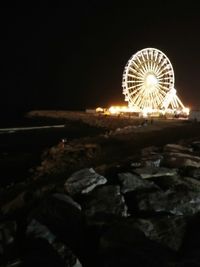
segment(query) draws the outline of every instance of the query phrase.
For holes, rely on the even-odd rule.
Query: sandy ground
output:
[[[154,118],[152,123],[150,119],[147,119],[147,123],[144,125],[145,120],[137,117],[113,116],[108,116],[96,114],[89,114],[84,112],[66,111],[32,111],[27,114],[27,117],[34,118],[51,118],[60,120],[72,121],[80,121],[91,126],[105,129],[105,134],[94,137],[86,137],[81,139],[77,139],[77,142],[86,143],[95,143],[100,144],[102,151],[98,161],[98,164],[117,161],[130,156],[137,155],[141,148],[148,146],[160,146],[169,143],[174,143],[186,138],[196,138],[200,137],[200,123],[193,123],[186,120],[176,119],[166,119]],[[81,132],[81,128],[77,127],[77,131]]]

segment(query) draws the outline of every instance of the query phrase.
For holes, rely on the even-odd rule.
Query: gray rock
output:
[[[167,166],[178,168],[189,167],[193,167],[200,168],[200,157],[184,153],[170,152],[165,154],[165,162]]]
[[[182,153],[180,152],[193,152],[193,149],[189,147],[187,147],[177,144],[168,144],[164,146],[164,151],[178,152]]]
[[[80,264],[79,260],[77,258],[73,253],[64,243],[60,242],[54,234],[50,231],[48,227],[42,224],[38,221],[34,219],[32,219],[27,228],[26,234],[32,238],[37,239],[43,239],[47,241],[57,253],[60,258],[65,262],[65,265],[70,267],[79,266],[83,266],[81,265],[77,265],[75,264]]]
[[[34,219],[33,218],[29,224],[28,224],[26,232],[27,236],[32,235],[34,235],[34,238],[41,238],[46,239],[51,245],[56,240],[56,236],[48,229],[48,227],[42,224],[38,221]]]
[[[173,176],[177,174],[177,169],[171,169],[162,167],[158,168],[154,167],[146,167],[142,168],[138,168],[133,171],[138,174],[141,178],[146,179],[154,177],[171,176]]]
[[[187,186],[189,190],[200,192],[200,181],[191,177],[182,177],[182,180],[185,186]]]
[[[191,215],[195,214],[200,211],[200,196],[198,191],[194,192],[192,191],[188,191],[188,190],[184,188],[180,188],[179,190],[172,190],[170,189],[164,192],[161,191],[151,192],[147,194],[138,194],[136,197],[138,205],[138,209],[141,211],[150,212],[154,211],[155,212],[165,212],[170,213],[176,215]]]
[[[163,217],[158,217],[143,219],[137,219],[137,220],[133,222],[136,227],[142,231],[145,235],[147,237],[152,240],[156,241],[161,244],[170,248],[175,251],[178,251],[181,247],[182,246],[186,230],[187,223],[185,217],[183,216],[161,216]]]
[[[104,186],[97,188],[92,192],[91,192],[89,196],[89,200],[85,202],[85,213],[87,217],[94,217],[100,215],[104,216],[108,215],[108,216],[112,215],[113,216],[126,217],[127,215],[127,209],[124,198],[121,194],[120,192],[120,188],[119,186],[107,185],[109,186]]]
[[[99,266],[106,267],[128,267],[133,266],[140,267],[138,266],[147,267],[152,266],[156,267],[165,266],[170,266],[166,263],[172,260],[172,251],[154,241],[151,240],[144,235],[143,232],[138,229],[133,225],[132,221],[126,220],[117,223],[111,227],[108,231],[104,232],[100,239],[99,249],[100,257],[100,262]]]
[[[183,174],[183,175],[195,178],[196,179],[200,179],[200,168],[197,168],[189,166],[190,167],[187,167],[182,170]]]
[[[200,151],[200,141],[195,141],[191,143],[191,145],[195,151]]]
[[[183,178],[178,175],[173,175],[175,176],[164,176],[159,178],[157,177],[153,177],[147,180],[153,181],[160,189],[161,189],[165,191],[169,189],[177,190],[175,189],[183,185],[184,183],[182,179]]]
[[[159,188],[152,182],[141,179],[138,175],[130,173],[119,173],[118,176],[120,181],[122,185],[121,188],[121,192],[124,194],[128,192],[134,191],[142,189],[153,189]]]
[[[191,176],[196,179],[200,179],[200,168],[197,168],[193,169]]]
[[[71,195],[80,194],[80,193],[85,194],[91,191],[96,187],[100,185],[105,184],[107,181],[108,180],[104,177],[96,173],[93,168],[86,168],[72,174],[67,180],[64,185],[65,187],[66,192]]]
[[[35,208],[30,215],[30,219],[35,220],[49,229],[54,236],[65,244],[73,249],[79,251],[84,239],[84,220],[82,212],[79,205],[74,202],[71,198],[61,194],[54,194],[44,199],[40,204],[40,205]],[[45,234],[45,229],[41,229],[40,226],[41,231]],[[48,231],[46,235],[49,235]],[[35,229],[37,230],[34,224]]]
[[[6,221],[0,224],[0,255],[3,255],[9,248],[9,246],[13,244],[15,240],[16,236],[17,229],[17,225],[16,221]]]

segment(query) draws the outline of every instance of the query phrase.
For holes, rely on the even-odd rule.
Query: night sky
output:
[[[169,3],[165,6],[148,6],[144,5],[140,7],[132,5],[118,5],[113,1],[74,1],[66,7],[54,8],[48,8],[47,5],[39,8],[21,7],[14,9],[2,7],[1,12],[1,59],[2,69],[0,107],[1,114],[16,114],[33,109],[55,109],[76,110],[101,106],[105,107],[112,104],[124,104],[121,83],[123,70],[130,57],[139,50],[148,47],[155,47],[165,53],[171,61],[175,74],[175,86],[178,95],[185,105],[191,107],[200,106],[200,90],[199,86],[200,72],[200,13],[198,8],[181,7],[182,9],[176,8]]]

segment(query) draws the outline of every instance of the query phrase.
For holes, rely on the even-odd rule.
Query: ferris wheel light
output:
[[[183,107],[183,111],[182,109],[183,113],[185,113],[187,115],[189,115],[190,111],[190,109],[186,107],[184,109]]]
[[[139,51],[130,58],[127,63],[124,70],[123,77],[122,88],[123,86],[123,93],[125,96],[125,101],[129,101],[128,102],[129,109],[134,108],[135,110],[139,110],[145,114],[166,109],[176,110],[185,108],[184,106],[176,94],[176,90],[174,88],[174,73],[172,65],[170,61],[164,53],[157,49],[153,48],[146,48]]]
[[[147,74],[146,78],[145,79],[145,85],[147,88],[151,88],[158,84],[158,81],[155,75],[153,74]]]

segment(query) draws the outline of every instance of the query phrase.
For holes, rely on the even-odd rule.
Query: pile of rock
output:
[[[200,258],[200,234],[199,230],[200,216],[200,142],[196,141],[186,145],[168,144],[162,148],[150,147],[142,150],[140,160],[136,162],[133,161],[123,165],[109,166],[103,168],[100,175],[94,168],[84,168],[68,176],[62,186],[54,187],[45,194],[33,192],[31,205],[11,209],[13,203],[8,203],[1,208],[0,241],[1,266],[34,266],[38,265],[57,266],[103,266],[107,267],[128,266],[174,266],[178,267],[187,266],[199,266]],[[29,200],[26,192],[21,198]]]

